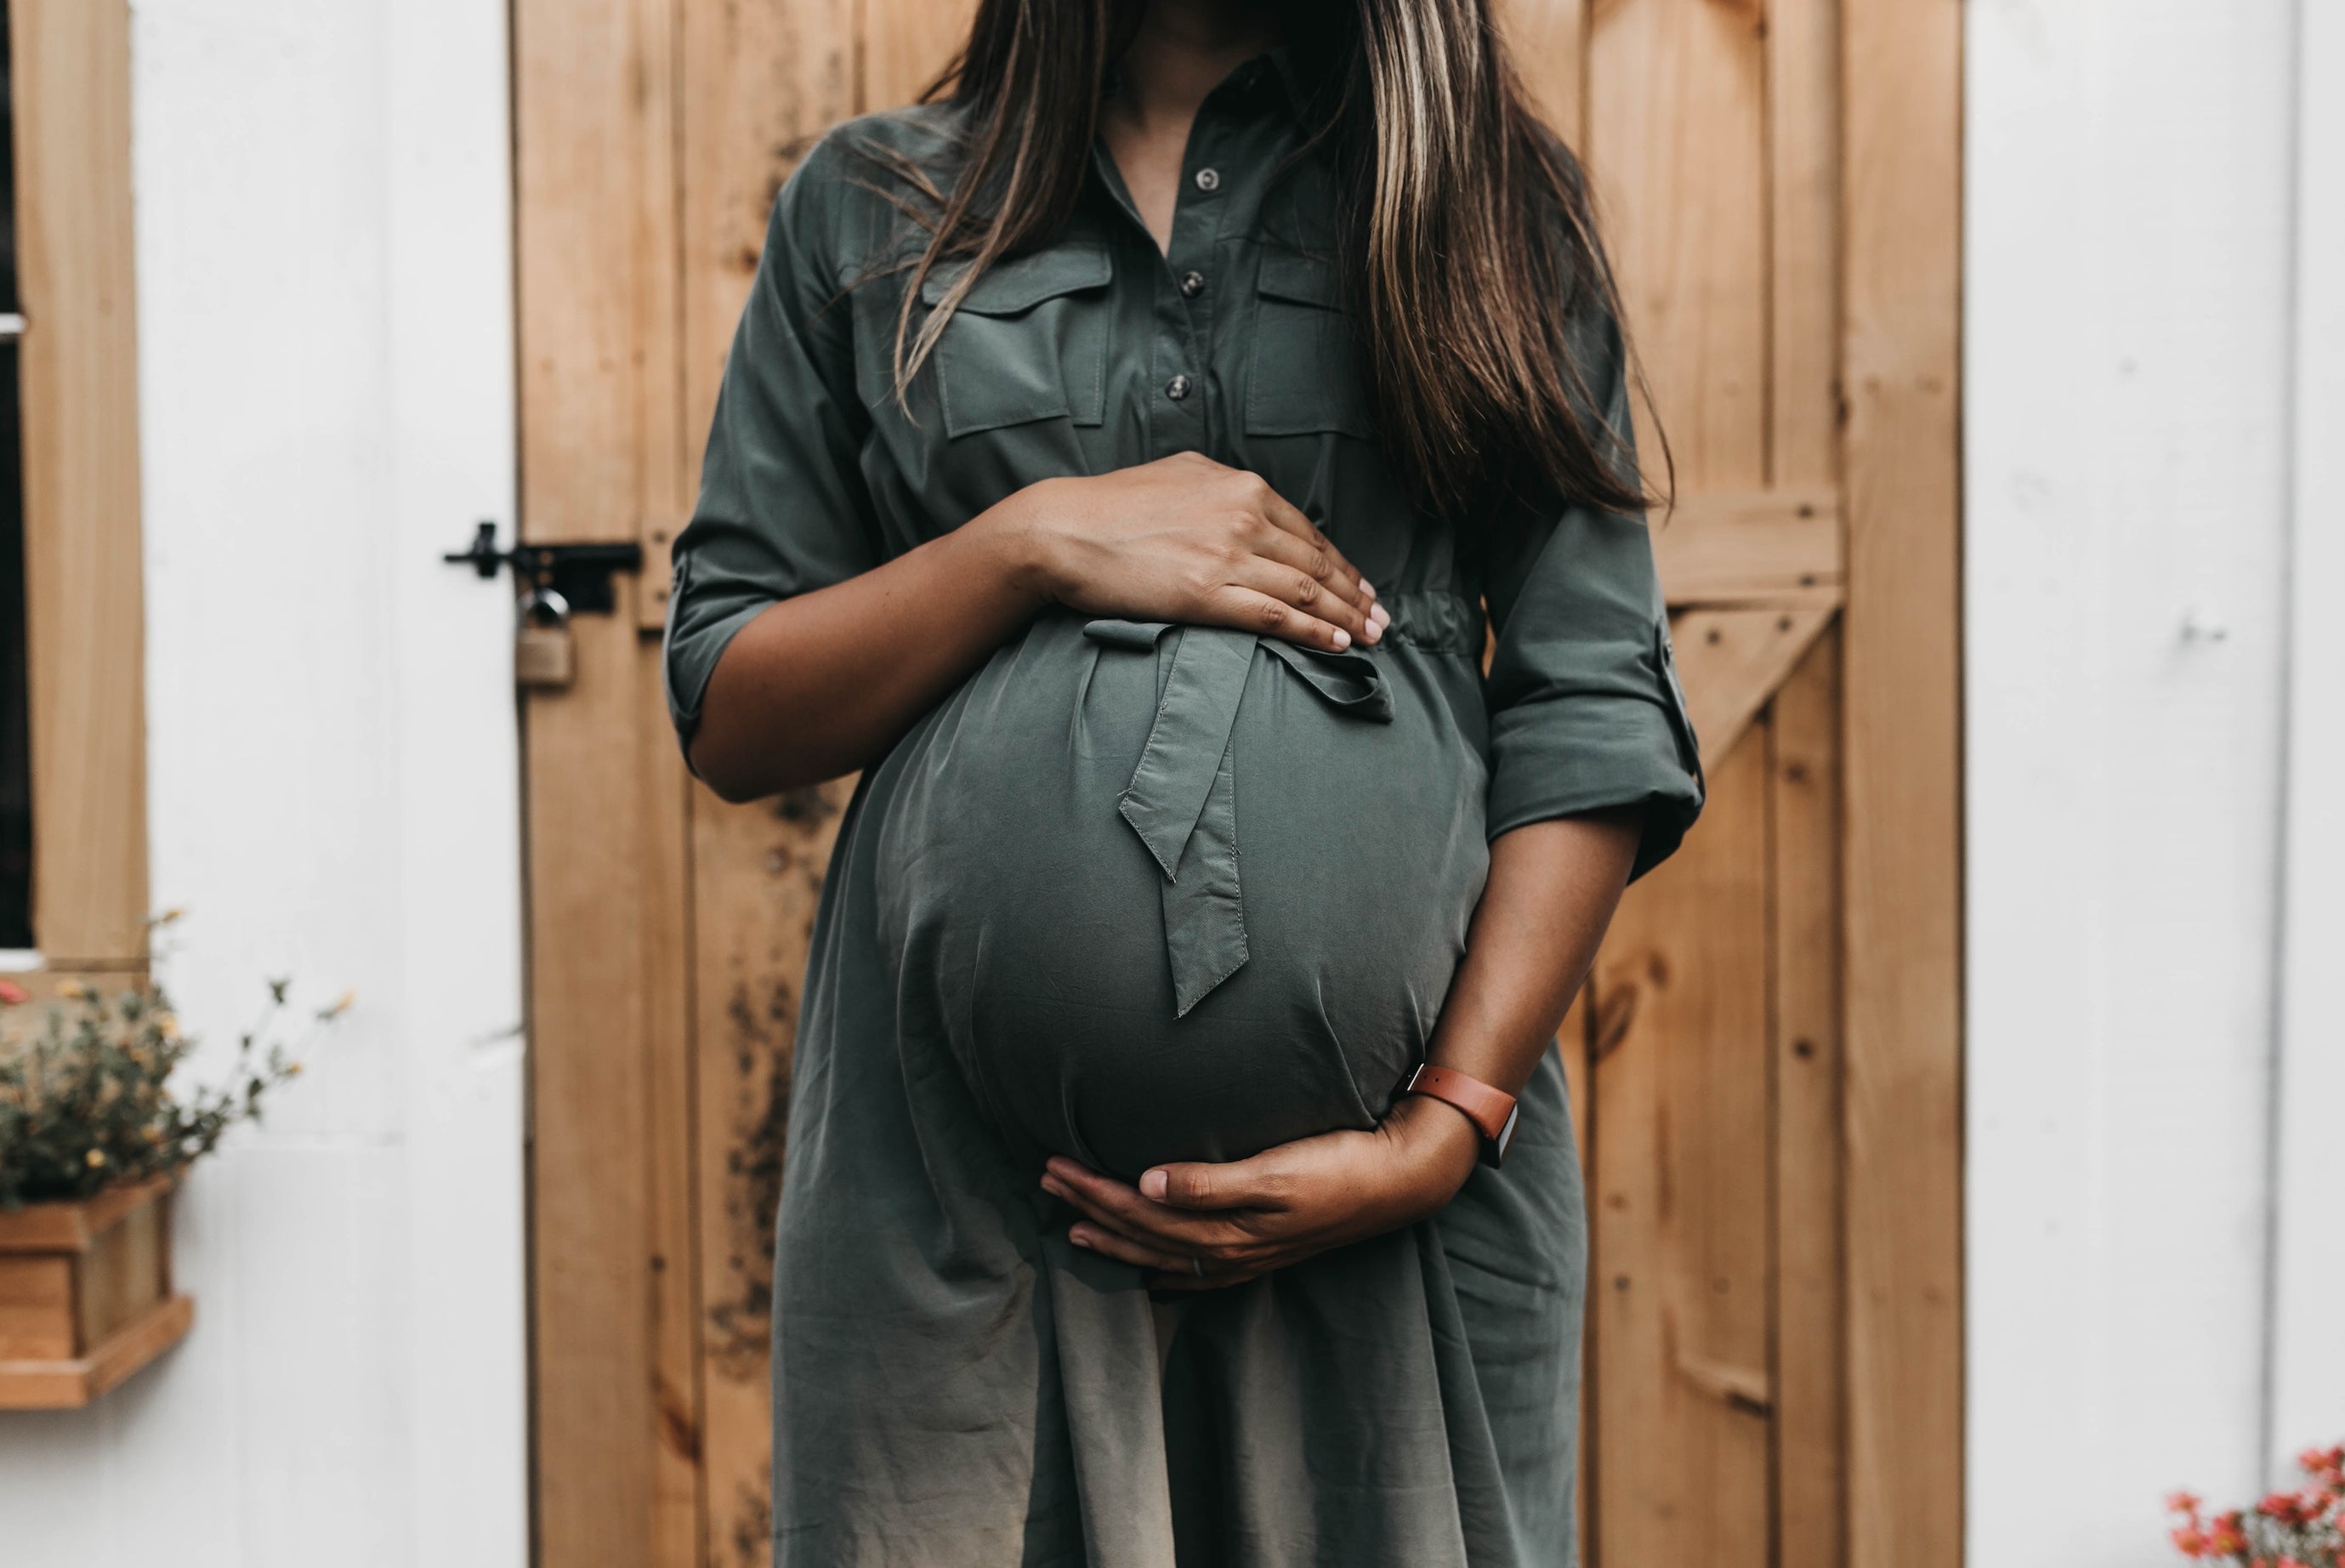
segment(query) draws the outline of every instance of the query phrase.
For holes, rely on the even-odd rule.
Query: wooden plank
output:
[[[637,728],[646,904],[641,911],[646,1025],[638,1048],[644,1052],[649,1146],[650,1291],[655,1416],[653,1534],[663,1563],[703,1563],[707,1556],[708,1486],[703,1464],[706,1418],[702,1389],[695,1159],[695,1064],[691,1026],[688,813],[688,777],[665,709],[663,665],[655,641],[635,640],[634,720]]]
[[[1600,1562],[1613,1565],[1700,1564],[1704,1568],[1762,1568],[1769,1561],[1768,961],[1767,764],[1763,747],[1740,748],[1714,771],[1705,825],[1672,860],[1629,891],[1599,960],[1595,986],[1599,1039],[1594,1217],[1601,1271],[1590,1293],[1602,1365],[1597,1445]]]
[[[1588,0],[1508,0],[1498,7],[1499,18],[1512,57],[1534,107],[1549,128],[1576,150],[1585,147]]]
[[[692,889],[692,946],[680,967],[692,977],[695,1291],[700,1306],[700,1433],[708,1553],[730,1565],[763,1564],[770,1552],[771,1412],[768,1342],[772,1243],[792,1042],[811,918],[837,819],[851,786],[840,785],[758,806],[730,808],[698,788],[681,804]],[[695,446],[707,427],[736,320],[760,257],[773,200],[805,147],[855,107],[858,55],[852,0],[797,0],[790,5],[745,7],[717,0],[686,0],[685,38],[683,340],[686,428]],[[666,541],[646,539],[665,561]]]
[[[0,1359],[0,1410],[69,1409],[86,1405],[110,1390],[184,1339],[193,1324],[193,1301],[187,1296],[174,1296],[157,1303],[87,1356],[57,1359]]]
[[[128,8],[123,0],[10,0],[19,277],[27,325],[21,350],[25,577],[35,871],[33,935],[50,963],[85,967],[133,966],[145,960],[147,888],[140,450],[131,177]]]
[[[1745,603],[1827,606],[1839,603],[1843,568],[1840,500],[1835,486],[1822,484],[1804,487],[1682,495],[1654,533],[1655,559],[1671,607]]]
[[[1771,1034],[1774,1112],[1775,1446],[1777,1568],[1836,1568],[1845,1561],[1844,1365],[1840,999],[1839,646],[1835,632],[1824,631],[1773,698],[1769,733],[1771,774],[1774,1016]]]
[[[81,1349],[76,1331],[74,1255],[15,1255],[0,1258],[0,1359],[61,1359],[73,1358]]]
[[[866,112],[911,104],[965,45],[975,9],[974,0],[866,0],[861,15],[859,107]]]
[[[1764,758],[1727,749],[1750,719],[1726,675],[1742,663],[1724,656],[1770,645],[1765,625],[1692,620],[1737,611],[1694,611],[1678,653],[1714,777],[1706,823],[1678,858],[1632,891],[1599,962],[1596,994],[1596,1226],[1603,1274],[1594,1292],[1599,1364],[1595,1558],[1616,1568],[1661,1563],[1759,1568],[1769,1553],[1768,1434],[1763,1388],[1768,1360]],[[1767,484],[1768,321],[1764,46],[1755,5],[1609,0],[1590,15],[1587,148],[1634,342],[1657,406],[1639,409],[1641,443],[1656,463],[1666,434],[1678,491],[1690,495],[1762,491]]]
[[[110,1188],[86,1200],[36,1203],[14,1211],[0,1211],[0,1253],[82,1251],[122,1218],[174,1185],[174,1178],[165,1176]]]
[[[682,187],[685,178],[678,144],[685,115],[684,52],[685,0],[631,0],[633,29],[630,65],[636,85],[619,133],[635,143],[626,182],[617,193],[620,214],[633,205],[634,253],[627,270],[637,358],[625,379],[636,407],[638,480],[633,533],[645,548],[645,568],[634,580],[632,601],[637,625],[649,631],[664,622],[670,572],[665,545],[691,503],[693,465],[687,460],[681,351]]]
[[[95,1244],[78,1257],[76,1308],[77,1346],[84,1349],[102,1343],[137,1316],[168,1295],[170,1198],[167,1191],[151,1202],[135,1207],[96,1237]]]
[[[1836,0],[1768,0],[1767,34],[1771,325],[1769,413],[1771,484],[1789,489],[1831,488],[1835,529],[1840,522],[1838,497],[1841,419],[1839,242],[1840,121],[1839,35]]]
[[[1589,148],[1631,335],[1650,380],[1681,489],[1690,492],[1758,490],[1767,484],[1768,299],[1763,42],[1754,5],[1667,0],[1616,0],[1595,13],[1590,47]],[[1658,463],[1660,447],[1650,419],[1639,416],[1649,462]]]
[[[1842,137],[1849,604],[1844,619],[1845,1015],[1850,1356],[1850,1560],[1856,1568],[1955,1568],[1963,1557],[1960,700],[1958,411],[1960,298],[1962,6],[1954,0],[1843,0]]]
[[[728,806],[698,790],[693,810],[696,1000],[700,1072],[701,1250],[706,1350],[706,1387],[712,1539],[728,1563],[762,1563],[771,1523],[769,1342],[774,1231],[784,1153],[790,1070],[813,921],[831,848],[853,781],[845,780],[751,805]]]
[[[576,618],[577,679],[570,691],[533,697],[524,709],[532,952],[530,1009],[536,1538],[543,1561],[568,1565],[690,1565],[702,1558],[691,1175],[680,759],[659,715],[657,643],[638,634],[641,600],[627,587],[618,615]],[[638,539],[648,517],[670,516],[686,487],[679,394],[675,141],[676,0],[516,0],[514,22],[523,535],[533,539]]]
[[[1720,766],[1832,618],[1830,610],[1802,608],[1744,608],[1690,611],[1673,618],[1672,634],[1679,672],[1707,769]]]

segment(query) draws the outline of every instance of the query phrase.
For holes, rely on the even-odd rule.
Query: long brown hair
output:
[[[1313,39],[1315,92],[1301,155],[1325,148],[1336,176],[1342,285],[1359,321],[1374,406],[1389,461],[1426,506],[1447,514],[1530,487],[1611,511],[1642,512],[1650,501],[1607,394],[1584,373],[1590,357],[1609,350],[1589,329],[1619,319],[1619,302],[1579,160],[1533,114],[1486,0],[1288,0],[1288,36]],[[976,279],[994,261],[1048,242],[1070,218],[1086,177],[1109,69],[1132,35],[1143,0],[980,0],[963,52],[924,94],[960,111],[960,169],[945,190],[900,157],[884,160],[909,190],[890,198],[928,232],[899,308],[894,361],[900,397]],[[916,329],[913,305],[932,270],[961,258],[969,263]]]

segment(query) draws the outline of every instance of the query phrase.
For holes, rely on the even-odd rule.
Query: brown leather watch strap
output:
[[[1427,1063],[1418,1064],[1403,1085],[1402,1094],[1422,1094],[1451,1105],[1467,1115],[1483,1135],[1483,1161],[1495,1166],[1501,1162],[1516,1128],[1517,1099],[1469,1074]]]

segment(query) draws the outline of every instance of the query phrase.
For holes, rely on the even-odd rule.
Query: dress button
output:
[[[1200,191],[1210,193],[1217,190],[1221,181],[1221,177],[1215,168],[1208,167],[1199,169],[1194,176],[1194,184]]]
[[[1190,270],[1183,275],[1179,280],[1179,290],[1184,298],[1193,298],[1203,290],[1206,280],[1203,273],[1195,270]]]
[[[1185,399],[1192,388],[1192,379],[1184,372],[1173,376],[1166,384],[1165,392],[1169,399],[1176,402]]]

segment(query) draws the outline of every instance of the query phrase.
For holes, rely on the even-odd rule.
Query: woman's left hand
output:
[[[1168,1164],[1143,1172],[1136,1187],[1061,1156],[1051,1158],[1041,1186],[1083,1215],[1068,1231],[1072,1243],[1154,1272],[1149,1283],[1157,1288],[1205,1289],[1243,1283],[1325,1251],[1407,1226],[1441,1209],[1465,1183],[1479,1154],[1479,1133],[1462,1114],[1440,1101],[1405,1095],[1375,1131],[1341,1131],[1307,1137],[1230,1164]]]

